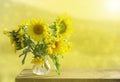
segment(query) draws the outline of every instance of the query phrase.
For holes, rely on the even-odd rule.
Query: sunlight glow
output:
[[[118,12],[120,7],[119,4],[120,1],[118,0],[109,0],[108,4],[108,8],[109,12],[114,13]]]

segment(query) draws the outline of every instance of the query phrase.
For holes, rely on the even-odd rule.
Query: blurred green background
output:
[[[25,20],[30,19],[35,17],[44,18],[49,24],[54,21],[57,16],[66,13],[70,16],[73,22],[74,33],[72,35],[70,39],[73,43],[73,48],[71,52],[65,55],[63,59],[61,59],[61,65],[62,69],[119,69],[120,67],[120,14],[120,7],[118,4],[120,1],[118,0],[66,0],[0,0],[0,82],[14,82],[15,78],[20,72],[21,71],[26,68],[32,68],[32,64],[30,62],[32,57],[31,53],[28,57],[25,65],[21,65],[21,59],[23,58],[19,58],[18,55],[21,52],[14,52],[14,48],[11,45],[8,37],[4,35],[3,36],[3,31],[6,27],[10,30],[11,30],[17,27],[18,24]]]

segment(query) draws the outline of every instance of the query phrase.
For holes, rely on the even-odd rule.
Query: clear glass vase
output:
[[[32,70],[34,74],[39,75],[45,75],[49,73],[51,66],[50,68],[50,64],[48,60],[49,59],[45,59],[45,60],[44,64],[40,65],[41,64],[35,64],[33,65],[33,69]]]

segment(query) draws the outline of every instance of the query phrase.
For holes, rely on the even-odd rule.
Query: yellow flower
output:
[[[8,36],[10,39],[11,44],[16,45],[16,43],[13,36],[11,35]]]
[[[55,41],[51,44],[49,46],[47,50],[48,50],[48,54],[59,55],[63,54],[67,52],[69,48],[68,44],[63,40],[57,40]]]
[[[15,48],[15,50],[17,50],[21,49],[25,47],[23,35],[24,33],[22,29],[23,28],[18,28],[20,27],[17,28],[14,30],[10,32],[8,30],[4,30],[4,32],[2,32],[10,38],[11,45],[12,44]]]
[[[17,42],[15,41],[13,36],[9,33],[9,34],[6,35],[10,38],[10,41],[12,45],[13,46],[14,46],[15,51],[18,49]]]
[[[50,43],[53,37],[52,38],[52,34],[47,34],[45,38],[45,43]]]
[[[56,22],[56,24],[58,35],[60,35],[60,37],[64,37],[65,38],[69,37],[72,32],[72,23],[70,19],[67,15],[63,14],[65,15],[63,15],[59,17],[58,18]]]
[[[11,44],[14,44],[15,43],[14,38],[8,30],[9,29],[4,29],[3,34],[7,35],[10,39]]]
[[[45,37],[47,34],[47,26],[44,20],[34,19],[32,20],[31,20],[29,24],[27,29],[27,33],[30,37],[36,41],[41,42],[42,42],[43,38],[45,38]]]
[[[12,37],[17,39],[16,40],[15,43],[16,41],[16,49],[20,47],[22,48],[25,47],[24,42],[24,37],[23,39],[24,31],[21,29],[23,28],[18,26],[14,31],[17,33],[16,37]],[[19,44],[18,45],[18,43],[19,43]]]
[[[36,64],[40,64],[40,65],[44,64],[44,59],[43,59],[39,57],[32,59],[31,63]]]

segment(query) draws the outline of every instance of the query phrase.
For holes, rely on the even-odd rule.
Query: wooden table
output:
[[[51,70],[51,72],[47,75],[42,76],[38,76],[34,74],[33,74],[31,69],[25,69],[16,77],[15,81],[18,82],[120,82],[120,69],[115,70],[111,69],[97,70],[62,70],[61,75],[57,75],[55,71],[56,70]]]

